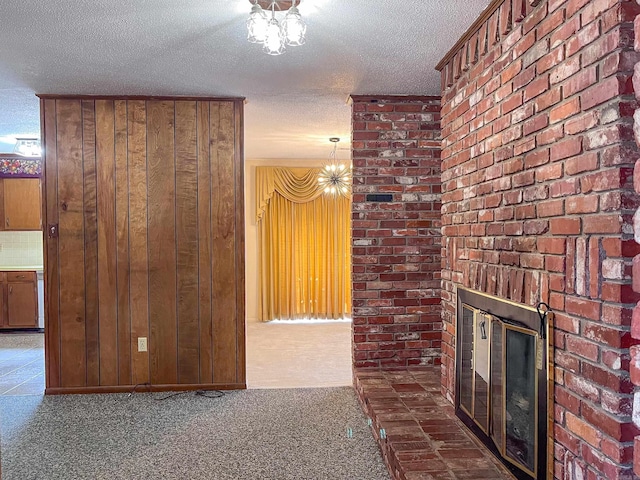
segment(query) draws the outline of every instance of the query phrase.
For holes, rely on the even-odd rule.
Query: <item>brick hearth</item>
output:
[[[354,373],[354,382],[359,399],[364,411],[372,420],[373,434],[380,446],[385,462],[396,480],[512,480],[513,478],[478,441],[473,439],[464,425],[455,416],[453,407],[440,393],[440,372],[438,367],[419,367],[395,371],[376,371],[357,369]],[[380,432],[382,428],[386,434],[381,438]]]

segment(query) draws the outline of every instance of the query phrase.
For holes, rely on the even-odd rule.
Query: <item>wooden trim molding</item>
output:
[[[438,64],[435,69],[441,72],[441,91],[445,91],[453,85],[463,74],[488,55],[493,54],[494,47],[514,32],[519,29],[522,23],[539,5],[543,4],[545,0],[493,0],[472,25]]]
[[[492,0],[490,4],[485,9],[478,18],[466,31],[461,37],[440,61],[435,68],[439,71],[442,71],[446,64],[450,62],[459,50],[461,50],[464,44],[477,32],[484,23],[488,21],[491,16],[506,0]]]
[[[214,390],[241,390],[246,389],[246,383],[238,383],[218,384],[212,383],[210,384],[186,384],[138,385],[101,386],[81,387],[54,387],[45,389],[45,395],[78,394],[118,393],[127,393],[135,391],[135,393],[148,392],[183,391]]]
[[[229,97],[187,96],[146,96],[142,95],[138,96],[99,95],[75,95],[53,94],[36,94],[36,96],[42,100],[49,99],[61,99],[70,100],[74,99],[87,100],[134,100],[157,101],[240,101],[244,103],[247,99],[244,97]]]

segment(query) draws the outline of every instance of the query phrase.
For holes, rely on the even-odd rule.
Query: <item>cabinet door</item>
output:
[[[41,230],[41,194],[40,179],[29,178],[27,179],[3,179],[4,193],[4,215],[5,219],[4,230]]]
[[[12,282],[7,284],[8,292],[8,315],[4,327],[7,328],[34,328],[38,326],[37,309],[37,291],[35,283],[26,283]]]

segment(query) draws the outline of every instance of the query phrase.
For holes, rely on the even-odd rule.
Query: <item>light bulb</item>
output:
[[[273,17],[268,23],[265,40],[264,41],[264,52],[270,55],[279,55],[283,53],[285,49],[284,37],[278,21]]]
[[[296,6],[292,6],[288,11],[283,21],[283,28],[285,39],[287,45],[296,46],[303,45],[305,42],[306,25],[303,20]]]
[[[247,21],[248,35],[248,41],[252,43],[263,43],[266,37],[268,22],[267,16],[266,14],[259,4],[254,4],[251,11],[249,18]]]

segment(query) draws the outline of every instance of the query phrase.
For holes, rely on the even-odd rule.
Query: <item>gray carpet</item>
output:
[[[343,388],[233,391],[215,399],[187,394],[160,401],[155,400],[167,395],[162,393],[138,393],[130,397],[125,394],[97,395],[0,397],[0,425],[3,480],[150,479],[289,480],[381,480],[390,478],[352,388]],[[348,428],[353,429],[353,438],[348,438]]]

